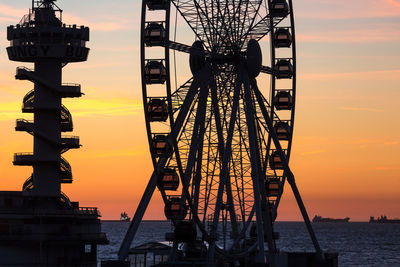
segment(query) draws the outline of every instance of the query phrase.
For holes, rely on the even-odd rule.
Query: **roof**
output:
[[[135,247],[130,249],[128,254],[142,254],[146,253],[163,254],[167,254],[169,251],[171,247],[171,246],[166,244],[167,242],[162,243],[158,242],[148,242]]]

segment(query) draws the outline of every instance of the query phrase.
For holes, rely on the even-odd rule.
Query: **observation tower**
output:
[[[33,173],[23,185],[21,192],[0,192],[0,266],[97,266],[97,244],[108,244],[105,234],[101,232],[98,208],[79,207],[79,202],[71,202],[61,190],[61,184],[72,183],[73,178],[70,163],[61,155],[71,149],[76,149],[80,147],[79,137],[62,134],[73,131],[72,115],[62,103],[62,98],[79,98],[82,94],[80,84],[62,84],[62,69],[69,63],[86,61],[89,53],[86,43],[89,39],[89,28],[84,26],[68,25],[62,23],[62,10],[51,0],[32,1],[32,7],[17,25],[7,27],[7,38],[10,42],[7,52],[10,60],[14,61],[34,63],[34,70],[18,66],[15,79],[31,81],[34,87],[23,99],[22,112],[33,113],[33,121],[17,119],[15,130],[27,132],[33,136],[33,153],[15,153],[13,164],[17,166],[33,166]]]

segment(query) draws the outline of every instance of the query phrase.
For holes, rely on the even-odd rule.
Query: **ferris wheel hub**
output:
[[[190,56],[189,61],[190,65],[190,69],[193,75],[195,74],[202,69],[205,64],[205,56],[204,47],[202,41],[197,40],[193,43],[191,48],[190,51]]]
[[[257,40],[251,39],[248,44],[247,50],[246,55],[247,53],[247,64],[248,72],[250,77],[257,77],[259,74],[261,70],[262,62],[262,54],[260,46]]]

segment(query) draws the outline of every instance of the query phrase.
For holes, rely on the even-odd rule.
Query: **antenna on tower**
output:
[[[62,19],[62,9],[53,2],[56,2],[58,0],[32,0],[32,13],[36,10],[40,9],[41,10],[52,10],[57,14],[56,16],[61,23]]]
[[[54,2],[58,1],[56,0],[32,0],[32,9],[37,8],[43,7],[46,8],[51,8],[56,7],[59,11],[60,9]]]

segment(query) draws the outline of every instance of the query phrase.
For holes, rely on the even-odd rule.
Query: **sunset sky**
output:
[[[290,164],[310,216],[318,215],[335,217],[350,217],[352,221],[367,221],[369,217],[385,214],[389,217],[400,217],[400,0],[293,0],[295,8],[298,66],[298,91],[293,150]],[[140,1],[71,0],[65,1],[60,0],[56,2],[64,11],[64,21],[68,24],[83,24],[91,28],[91,39],[88,45],[91,49],[88,62],[69,65],[63,69],[63,82],[80,83],[85,94],[82,98],[62,100],[72,114],[74,122],[74,135],[80,136],[83,147],[77,150],[71,150],[64,155],[72,166],[74,181],[72,185],[63,185],[62,190],[73,200],[79,200],[82,206],[96,206],[100,208],[104,219],[118,219],[121,212],[126,211],[132,216],[152,172],[151,158],[148,150],[141,97],[139,54]],[[21,190],[22,184],[31,175],[32,167],[13,167],[12,162],[13,152],[32,152],[32,136],[22,132],[15,132],[15,119],[22,118],[30,119],[32,115],[21,113],[22,98],[32,88],[32,83],[14,80],[15,67],[32,65],[8,61],[5,48],[9,45],[6,39],[6,26],[17,23],[30,8],[31,0],[0,0],[0,190]],[[301,216],[288,185],[278,212],[278,220],[300,220]],[[163,206],[157,191],[145,218],[150,219],[164,219]]]

